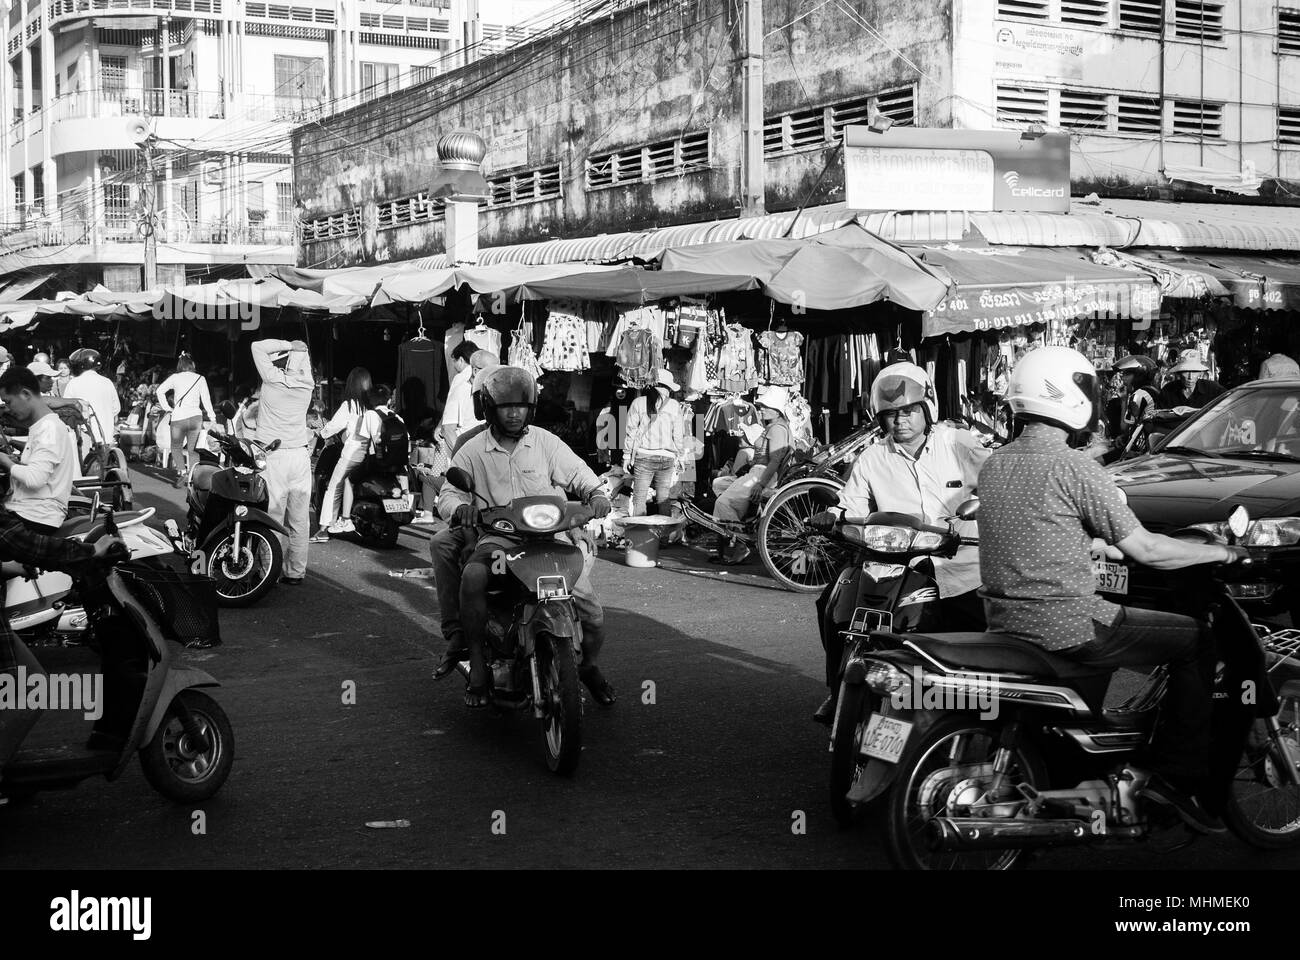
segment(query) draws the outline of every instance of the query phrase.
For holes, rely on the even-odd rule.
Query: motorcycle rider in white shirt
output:
[[[112,445],[116,443],[117,429],[117,419],[121,409],[121,403],[115,384],[97,371],[101,359],[98,351],[90,348],[82,348],[72,353],[70,360],[74,374],[62,395],[66,398],[85,401],[94,413],[103,437],[91,437],[92,443],[102,442]]]
[[[937,395],[927,371],[910,362],[891,364],[880,371],[871,388],[871,407],[887,438],[866,448],[856,461],[839,498],[838,510],[822,512],[813,518],[813,526],[831,527],[840,515],[865,517],[878,510],[919,516],[927,524],[938,524],[955,515],[957,507],[974,493],[979,470],[990,453],[969,431],[938,422]],[[817,722],[830,724],[834,716],[843,648],[841,633],[851,619],[863,574],[860,563],[847,566],[824,590],[817,603],[826,654],[826,680],[831,692],[813,716]],[[981,585],[977,547],[964,546],[950,559],[932,558],[941,605],[950,630],[984,629],[983,604],[976,592]],[[962,523],[962,536],[976,536],[974,521]]]

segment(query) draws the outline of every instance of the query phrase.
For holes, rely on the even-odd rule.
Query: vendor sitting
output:
[[[713,517],[718,521],[738,523],[757,510],[763,495],[775,482],[786,459],[792,449],[790,426],[788,420],[789,390],[783,387],[769,386],[760,390],[754,404],[764,422],[764,429],[748,472],[725,490],[715,503]],[[720,540],[719,549],[719,562],[730,564],[744,563],[750,553],[749,548],[737,543],[728,553]]]

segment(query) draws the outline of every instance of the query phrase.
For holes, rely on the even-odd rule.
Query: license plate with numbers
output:
[[[1128,595],[1129,570],[1125,565],[1106,561],[1094,561],[1094,570],[1096,581],[1096,590],[1103,593]]]

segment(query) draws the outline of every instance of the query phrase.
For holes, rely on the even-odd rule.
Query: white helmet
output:
[[[1098,385],[1096,370],[1084,355],[1071,348],[1062,346],[1047,346],[1027,353],[1014,367],[1009,380],[1005,402],[1009,405],[1014,416],[1028,415],[1052,422],[1072,431],[1091,431],[1096,429],[1100,412],[1097,389]]]
[[[902,408],[917,403],[924,403],[928,424],[933,426],[938,420],[937,397],[933,383],[924,369],[912,362],[898,362],[885,367],[878,374],[871,387],[870,403],[877,419],[885,412]]]

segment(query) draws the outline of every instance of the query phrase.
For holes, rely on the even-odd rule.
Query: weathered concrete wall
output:
[[[494,175],[492,143],[507,133],[527,132],[525,169],[559,163],[564,183],[563,198],[482,210],[479,242],[482,247],[729,217],[737,214],[741,139],[740,24],[730,0],[653,0],[640,6],[507,56],[486,61],[294,133],[296,189],[309,219],[361,207],[362,236],[308,244],[300,250],[300,264],[333,266],[404,259],[443,252],[440,221],[377,230],[377,203],[418,194],[437,170],[435,144],[440,135],[462,126],[477,131],[490,145],[486,175]],[[804,0],[769,0],[765,4],[765,111],[768,115],[822,106],[914,82],[918,84],[919,123],[940,126],[950,122],[949,100],[942,89],[950,74],[948,0],[848,0],[852,17],[833,2],[809,15]],[[707,171],[606,189],[585,190],[585,157],[703,130],[710,131],[710,167]],[[766,162],[768,209],[790,209],[803,201],[833,152],[818,145]],[[834,162],[827,171],[813,203],[843,196],[842,164]],[[888,49],[897,46],[913,66]]]

